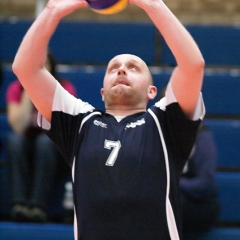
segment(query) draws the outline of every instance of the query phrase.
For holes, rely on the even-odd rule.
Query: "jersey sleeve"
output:
[[[177,101],[172,89],[171,84],[169,84],[166,90],[165,96],[157,102],[153,108],[155,112],[159,119],[166,143],[172,154],[186,160],[188,158],[195,141],[199,125],[203,119],[205,114],[205,108],[201,92],[199,93],[199,97],[197,105],[195,111],[193,119],[188,119],[182,111]]]
[[[205,113],[205,106],[203,101],[202,94],[203,93],[199,92],[199,96],[196,108],[194,113],[192,121],[193,120],[199,120],[199,119],[203,120]],[[167,87],[165,95],[166,95],[166,106],[170,105],[172,103],[177,102],[177,101],[172,89],[171,83],[169,83]]]
[[[51,123],[46,120],[39,112],[38,115],[38,124],[45,132],[56,144],[60,152],[69,164],[71,164],[73,160],[74,150],[77,143],[77,136],[83,119],[86,115],[94,110],[93,106],[88,103],[76,98],[67,91],[58,83],[55,90],[53,102],[52,107],[52,118]]]

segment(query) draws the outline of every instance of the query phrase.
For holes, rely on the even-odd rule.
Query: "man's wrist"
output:
[[[56,7],[49,3],[48,3],[44,9],[43,11],[45,15],[46,14],[47,15],[47,19],[50,20],[60,21],[62,17],[59,15],[56,9]]]

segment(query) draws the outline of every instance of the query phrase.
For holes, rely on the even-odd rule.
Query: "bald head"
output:
[[[143,72],[145,72],[148,76],[149,80],[149,84],[153,85],[153,80],[152,75],[146,63],[139,57],[135,55],[131,54],[119,54],[121,55],[117,55],[114,57],[109,61],[107,69],[113,64],[116,63],[123,61],[129,61],[137,64],[141,69],[142,67]]]

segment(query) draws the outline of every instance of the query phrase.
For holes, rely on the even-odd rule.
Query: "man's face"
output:
[[[147,103],[150,98],[148,94],[151,83],[151,75],[147,66],[140,58],[134,55],[127,54],[123,54],[115,57],[109,62],[104,79],[103,87],[101,90],[102,98],[105,103],[106,107],[117,106],[138,106],[143,104],[146,108]]]

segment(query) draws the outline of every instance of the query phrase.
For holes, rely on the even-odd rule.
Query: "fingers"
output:
[[[86,0],[50,0],[47,4],[46,8],[47,8],[56,16],[58,16],[58,18],[62,18],[70,14],[76,10],[88,6],[88,4]]]

